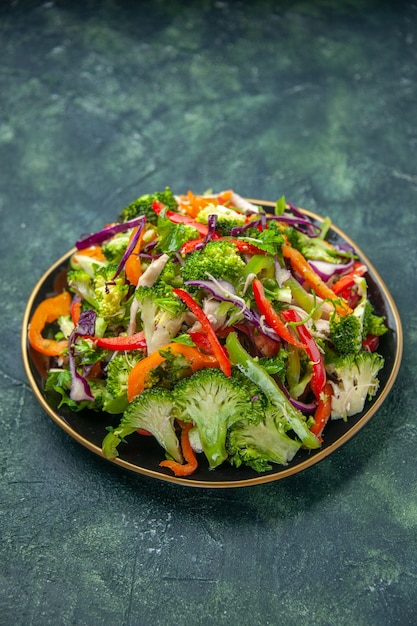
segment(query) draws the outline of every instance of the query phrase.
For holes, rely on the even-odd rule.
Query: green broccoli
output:
[[[184,320],[185,314],[185,307],[181,302],[173,293],[171,289],[161,281],[157,281],[153,287],[138,287],[135,293],[135,297],[137,300],[148,350],[148,353],[151,353],[167,344],[176,336],[180,329]]]
[[[352,313],[347,315],[341,316],[337,314],[332,315],[329,322],[329,338],[332,343],[335,350],[339,355],[344,356],[350,354],[356,354],[361,350],[362,340],[362,325],[360,319],[355,313]]]
[[[110,239],[103,243],[102,247],[102,251],[107,260],[111,263],[119,264],[129,244],[132,231],[128,230],[115,235]]]
[[[332,404],[332,411],[331,415],[333,419],[341,418],[345,419],[362,411],[364,407],[366,399],[372,399],[375,395],[379,387],[379,382],[377,375],[384,365],[384,359],[380,354],[363,351],[355,355],[347,355],[326,366],[330,378],[329,379],[333,389]]]
[[[96,272],[94,280],[94,292],[96,304],[96,308],[98,315],[113,322],[117,322],[122,320],[126,311],[126,307],[125,300],[129,290],[129,286],[125,281],[124,273],[120,273],[115,279],[114,277],[118,268],[116,264],[110,264],[101,268]]]
[[[174,389],[174,413],[177,418],[186,422],[192,422],[197,427],[204,453],[209,463],[210,469],[214,469],[227,459],[226,441],[227,429],[236,421],[251,412],[251,399],[245,387],[231,377],[227,377],[219,370],[213,368],[198,371],[191,376],[179,382]]]
[[[128,405],[127,392],[127,384],[129,373],[137,362],[143,358],[143,354],[141,351],[131,350],[129,352],[119,351],[113,356],[107,365],[106,370],[106,387],[115,404],[116,402],[123,408],[117,412],[123,412]]]
[[[367,300],[365,307],[363,322],[363,335],[364,339],[367,335],[381,336],[387,332],[388,328],[385,322],[385,316],[379,316],[374,313],[374,308],[372,304]]]
[[[217,215],[216,230],[218,232],[224,236],[230,235],[231,229],[238,226],[242,226],[246,223],[246,219],[245,215],[223,205],[210,204],[199,211],[197,218],[196,219],[197,222],[204,224],[208,224],[209,215]]]
[[[283,421],[287,428],[293,430],[306,448],[314,449],[320,447],[320,443],[316,436],[310,431],[304,415],[294,407],[281,390],[273,377],[267,373],[258,360],[250,356],[249,354],[240,343],[236,333],[230,333],[226,340],[226,346],[231,363],[240,369],[243,374],[259,387],[266,397],[271,405],[278,411]]]
[[[171,257],[169,259],[162,270],[157,281],[157,287],[159,288],[160,285],[164,285],[171,288],[177,288],[183,286],[183,281],[180,272],[181,266],[179,262],[175,263]]]
[[[131,402],[125,411],[119,425],[114,429],[110,430],[104,439],[102,445],[103,454],[107,458],[114,458],[118,456],[118,446],[125,438],[139,429],[144,429],[152,434],[169,455],[178,462],[182,462],[182,455],[174,424],[172,393],[164,389],[150,389],[143,392]]]
[[[301,446],[301,442],[295,440],[288,435],[277,410],[269,404],[262,419],[256,423],[246,420],[240,420],[231,427],[227,440],[227,449],[229,453],[229,462],[237,468],[244,463],[259,473],[272,469],[271,463],[286,465],[291,461]]]
[[[170,210],[176,210],[178,205],[176,200],[170,188],[167,187],[164,192],[157,192],[153,194],[146,194],[138,198],[123,209],[118,218],[120,222],[125,222],[141,215],[145,215],[148,221],[156,225],[158,217],[157,214],[152,207],[153,202],[157,202],[161,203]]]
[[[204,248],[193,252],[186,257],[185,262],[181,269],[181,275],[184,281],[193,280],[207,280],[209,274],[217,279],[222,279],[230,282],[236,284],[243,275],[246,265],[233,244],[228,241],[220,240],[218,241],[210,241]]]
[[[89,387],[94,399],[88,407],[89,408],[96,411],[103,411],[110,414],[121,414],[127,406],[127,398],[123,397],[119,397],[115,398],[109,391],[106,380],[97,378],[95,379],[88,379]]]
[[[95,294],[93,278],[91,274],[87,273],[84,269],[75,269],[73,270],[69,270],[67,274],[67,283],[70,290],[79,296],[84,300],[88,302],[94,309],[97,305]]]

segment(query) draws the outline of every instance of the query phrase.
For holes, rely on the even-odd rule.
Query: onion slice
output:
[[[322,280],[326,281],[330,278],[335,274],[339,274],[344,272],[350,269],[353,265],[353,259],[349,259],[348,263],[334,263],[323,261],[308,260],[309,264],[320,277]]]

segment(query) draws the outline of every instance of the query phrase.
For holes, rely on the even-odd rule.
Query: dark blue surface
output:
[[[417,176],[417,2],[247,2],[90,2],[3,2],[0,10],[0,208],[2,222],[0,295],[2,311],[0,326],[1,355],[0,412],[2,438],[0,623],[21,625],[198,624],[399,626],[416,623],[417,437],[415,395],[417,324],[416,312]],[[83,234],[98,229],[136,196],[168,186],[178,193],[232,187],[244,196],[274,200],[280,196],[330,218],[353,238],[377,268],[395,299],[403,321],[405,342],[403,365],[390,397],[360,434],[333,455],[302,474],[256,488],[219,491],[188,489],[125,473],[91,454],[62,432],[39,407],[27,383],[20,355],[19,340],[24,306],[39,276]]]

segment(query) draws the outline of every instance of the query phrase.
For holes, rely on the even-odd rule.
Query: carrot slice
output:
[[[325,282],[320,277],[313,269],[301,253],[296,249],[288,245],[283,245],[282,248],[283,256],[289,260],[294,271],[298,273],[316,293],[321,298],[325,300],[329,300],[333,302],[337,312],[341,315],[346,315],[353,312],[352,310],[342,298],[337,296],[331,288],[327,286]]]

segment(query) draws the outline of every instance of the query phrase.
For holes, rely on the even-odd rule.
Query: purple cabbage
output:
[[[95,400],[86,378],[79,373],[76,368],[76,342],[78,338],[87,335],[94,335],[95,329],[96,313],[92,310],[88,310],[81,313],[78,323],[72,332],[69,338],[69,368],[71,375],[71,383],[70,396],[73,401],[80,402],[86,400],[90,401]]]
[[[142,220],[138,226],[136,231],[131,239],[127,248],[124,254],[112,279],[113,281],[118,277],[120,273],[124,268],[129,257],[132,253],[137,243],[142,232],[143,228],[145,224],[145,220]]]
[[[307,216],[296,217],[285,215],[276,216],[274,215],[261,214],[259,219],[250,221],[246,224],[242,226],[238,226],[231,229],[231,236],[243,236],[245,231],[251,228],[256,228],[259,226],[265,228],[267,221],[279,221],[285,223],[306,234],[311,237],[317,237],[319,233],[318,227],[314,225],[312,221]]]
[[[281,340],[275,331],[266,324],[259,313],[249,308],[243,298],[237,296],[233,285],[227,281],[221,280],[192,280],[186,282],[186,285],[202,288],[206,290],[214,296],[217,300],[224,301],[233,302],[241,311],[246,320],[252,324],[268,337],[278,342]]]
[[[78,250],[86,248],[93,245],[98,245],[111,238],[116,234],[144,224],[146,220],[146,216],[140,216],[122,223],[118,223],[107,227],[95,233],[83,237],[76,242],[75,245]]]

